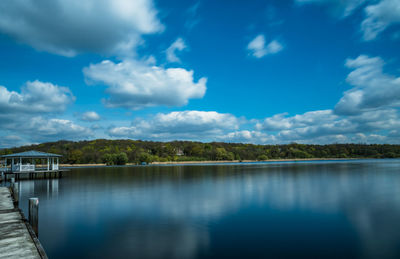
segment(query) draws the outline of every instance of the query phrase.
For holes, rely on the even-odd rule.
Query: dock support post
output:
[[[19,202],[19,183],[14,183],[13,190],[12,188],[13,194],[13,196],[15,204],[18,204]]]
[[[37,237],[38,237],[38,215],[39,199],[37,198],[29,198],[29,222]]]
[[[15,183],[15,179],[13,176],[10,180],[10,187],[13,188]]]

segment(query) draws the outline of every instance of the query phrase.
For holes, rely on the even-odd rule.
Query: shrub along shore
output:
[[[63,156],[60,160],[60,164],[79,165],[118,165],[148,163],[191,163],[195,162],[207,163],[219,161],[228,162],[274,161],[299,160],[339,159],[362,158],[396,158],[400,157],[400,145],[380,144],[334,144],[322,145],[300,144],[294,143],[282,145],[263,145],[215,142],[207,143],[187,141],[155,142],[151,141],[129,140],[114,140],[98,139],[89,141],[63,141],[51,142],[34,145],[3,149],[0,150],[0,155],[33,150],[59,154]]]
[[[190,165],[213,164],[236,163],[245,163],[268,162],[290,162],[323,161],[338,161],[342,160],[344,161],[360,159],[369,159],[367,158],[309,158],[305,159],[301,158],[295,159],[279,159],[257,160],[231,160],[197,161],[172,161],[162,162],[154,161],[150,163],[153,165]],[[60,164],[60,167],[67,168],[90,167],[106,167],[110,165],[103,163],[97,164]],[[127,163],[123,166],[133,166],[140,165],[140,163]]]

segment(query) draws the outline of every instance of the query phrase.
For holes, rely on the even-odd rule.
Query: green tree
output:
[[[117,165],[125,165],[128,161],[128,157],[126,153],[122,152],[119,152],[121,153],[115,155],[115,162],[113,162]]]
[[[107,165],[114,165],[114,155],[112,154],[104,154],[102,158],[103,162]]]
[[[215,159],[218,160],[223,160],[226,154],[226,150],[223,148],[216,148],[215,151]]]
[[[264,154],[260,155],[259,155],[257,159],[257,160],[261,161],[268,160],[268,156]]]
[[[81,163],[83,155],[83,152],[80,150],[74,150],[70,153],[69,153],[68,157],[68,161],[70,164],[74,164]]]
[[[128,161],[128,157],[126,153],[122,152],[115,154],[110,154],[110,153],[103,155],[102,159],[105,164],[106,162],[106,165],[125,165]]]
[[[144,152],[140,154],[139,157],[139,161],[140,163],[144,162],[148,164],[152,162],[153,160],[152,161],[152,156],[149,154]]]

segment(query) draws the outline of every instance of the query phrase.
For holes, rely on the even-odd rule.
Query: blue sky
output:
[[[76,140],[103,138],[124,138],[161,141],[180,140],[240,142],[266,144],[287,143],[399,143],[400,69],[400,0],[323,0],[225,1],[198,0],[194,1],[132,0],[35,0],[2,0],[0,7],[0,147],[5,147],[65,139]]]

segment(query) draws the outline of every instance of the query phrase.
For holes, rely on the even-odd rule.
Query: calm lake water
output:
[[[36,196],[40,198],[39,219],[39,238],[50,258],[400,258],[400,160],[365,160],[361,161],[339,161],[211,165],[159,166],[73,169],[61,179],[26,181],[21,182],[20,205],[27,216],[27,198]]]

